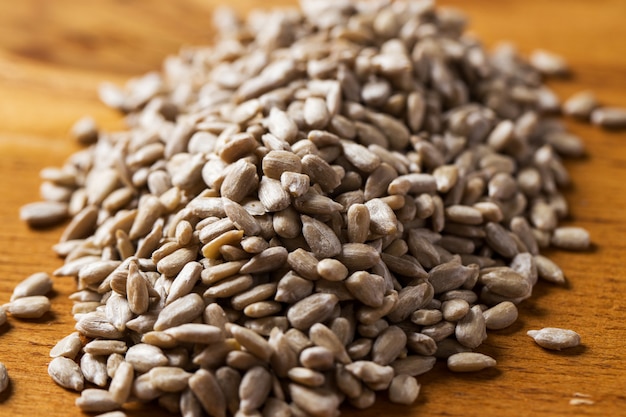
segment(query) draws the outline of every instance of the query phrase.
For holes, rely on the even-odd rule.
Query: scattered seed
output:
[[[552,350],[558,350],[575,347],[580,345],[581,339],[578,333],[568,329],[554,328],[544,328],[540,330],[530,330],[527,332],[528,336],[532,337],[539,346]]]

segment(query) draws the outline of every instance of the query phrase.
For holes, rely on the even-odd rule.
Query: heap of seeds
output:
[[[557,226],[569,209],[559,189],[570,181],[560,157],[584,154],[582,142],[546,115],[559,110],[558,98],[542,83],[542,75],[564,73],[565,63],[542,51],[528,64],[506,45],[489,55],[475,38],[464,35],[465,18],[455,10],[435,9],[432,1],[354,2],[346,0],[308,0],[298,10],[252,11],[245,23],[224,9],[214,13],[220,33],[214,47],[186,49],[165,61],[163,71],[132,80],[123,90],[108,84],[101,89],[102,101],[126,113],[129,131],[101,133],[92,120],[84,119],[74,127],[75,138],[90,147],[71,156],[63,168],[42,171],[44,201],[25,207],[21,216],[34,227],[72,218],[55,250],[66,262],[54,275],[76,277],[79,290],[72,295],[77,329],[51,350],[50,376],[61,386],[82,392],[77,404],[83,411],[104,412],[121,408],[128,401],[154,402],[184,416],[319,416],[335,416],[343,402],[365,409],[375,402],[375,391],[389,390],[390,401],[413,404],[421,387],[415,378],[431,369],[440,357],[455,372],[475,371],[497,364],[494,359],[474,351],[487,338],[487,329],[503,329],[517,320],[517,304],[530,296],[538,278],[563,284],[562,270],[538,251],[550,245],[580,251],[590,244],[585,229]],[[574,102],[571,113],[585,112]]]

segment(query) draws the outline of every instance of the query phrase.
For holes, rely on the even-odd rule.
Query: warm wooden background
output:
[[[345,416],[541,416],[574,415],[613,416],[626,415],[626,282],[625,275],[626,133],[608,133],[572,121],[570,128],[584,138],[589,150],[589,159],[568,163],[575,185],[567,194],[575,224],[589,228],[596,248],[592,253],[551,253],[564,269],[570,282],[567,290],[540,283],[533,298],[522,305],[520,321],[510,329],[492,334],[481,350],[498,358],[498,369],[473,375],[450,375],[442,365],[420,379],[423,384],[421,397],[412,409],[390,405],[381,398],[376,407],[364,413],[345,408]],[[37,234],[18,221],[18,206],[38,198],[38,171],[45,166],[58,165],[77,148],[66,134],[73,121],[88,113],[108,129],[122,126],[117,115],[96,101],[96,87],[103,80],[121,82],[134,75],[157,68],[165,55],[176,51],[183,44],[206,43],[210,38],[210,12],[218,0],[102,0],[86,2],[78,0],[0,1],[0,237],[0,304],[7,302],[14,285],[24,277],[39,270],[52,271],[62,263],[49,250],[60,234],[60,228]],[[562,98],[585,87],[594,90],[605,103],[626,106],[626,0],[471,0],[441,0],[441,4],[461,5],[472,17],[472,28],[490,46],[500,40],[513,40],[524,53],[540,46],[563,54],[576,71],[573,80],[552,83]],[[47,375],[48,351],[59,338],[71,331],[74,324],[67,295],[73,291],[73,281],[56,280],[52,313],[37,322],[12,320],[0,329],[0,360],[6,364],[11,376],[10,390],[0,396],[0,416],[77,416],[81,413],[73,406],[75,395],[56,386]],[[527,329],[554,326],[574,328],[582,335],[584,346],[569,352],[552,353],[535,346],[525,334]],[[271,1],[233,0],[226,2],[243,11],[260,4],[289,4],[288,0]],[[591,395],[594,405],[568,405],[575,392]],[[166,412],[132,412],[132,415],[166,416]]]

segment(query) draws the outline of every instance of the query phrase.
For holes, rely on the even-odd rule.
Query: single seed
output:
[[[532,337],[539,346],[552,350],[558,350],[575,347],[580,345],[581,339],[579,334],[574,331],[568,329],[554,328],[544,328],[540,330],[530,330],[527,332],[528,336]]]

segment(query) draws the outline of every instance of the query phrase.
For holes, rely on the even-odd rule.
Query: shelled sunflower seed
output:
[[[46,225],[73,216],[55,251],[67,261],[54,275],[76,277],[79,289],[72,296],[77,330],[52,349],[53,373],[63,386],[79,389],[79,384],[65,382],[64,374],[80,356],[82,376],[103,389],[85,389],[76,403],[83,411],[104,412],[121,408],[128,399],[157,403],[181,415],[296,415],[333,416],[344,401],[363,409],[375,403],[375,391],[389,390],[389,399],[405,405],[414,402],[421,388],[416,377],[432,369],[437,359],[446,359],[452,371],[474,371],[495,365],[494,359],[473,351],[487,338],[487,329],[502,329],[517,320],[517,305],[530,296],[538,277],[553,283],[565,282],[561,269],[538,252],[551,244],[565,249],[584,250],[591,240],[583,229],[557,226],[569,209],[559,189],[570,182],[561,158],[584,154],[583,142],[545,114],[559,109],[557,96],[542,84],[542,75],[561,75],[568,67],[558,58],[542,51],[529,65],[508,45],[489,54],[474,37],[464,36],[465,16],[447,9],[436,10],[432,1],[361,2],[308,0],[297,10],[252,11],[245,22],[223,8],[215,14],[220,33],[214,46],[188,49],[166,59],[163,70],[130,81],[124,88],[105,83],[99,91],[103,102],[126,113],[129,131],[100,132],[92,121],[82,121],[73,128],[79,142],[93,145],[71,156],[63,167],[42,172],[54,210],[45,215],[46,202],[25,211],[24,219],[32,225]],[[588,118],[590,104],[573,102],[568,113]]]

